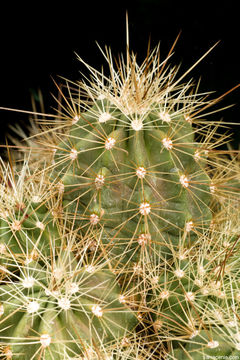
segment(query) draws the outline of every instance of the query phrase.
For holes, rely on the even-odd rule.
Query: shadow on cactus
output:
[[[66,81],[65,89],[58,87],[61,99],[57,99],[59,109],[55,115],[33,112],[31,135],[25,140],[26,146],[11,154],[8,162],[1,161],[0,208],[0,260],[1,272],[0,295],[0,344],[3,358],[10,359],[139,359],[201,359],[232,355],[240,356],[240,327],[239,308],[240,304],[239,223],[239,167],[236,151],[222,148],[230,137],[217,132],[223,122],[205,120],[206,115],[219,112],[209,109],[221,100],[225,94],[209,101],[209,93],[199,93],[199,82],[196,87],[192,80],[182,83],[188,74],[212,49],[208,51],[182,75],[178,75],[179,67],[170,67],[167,62],[172,55],[176,40],[165,60],[161,60],[158,45],[153,51],[149,50],[142,64],[138,65],[136,55],[130,52],[127,38],[126,60],[122,55],[115,62],[109,48],[102,52],[108,65],[109,76],[89,66],[80,58],[90,72],[90,77],[77,83]]]

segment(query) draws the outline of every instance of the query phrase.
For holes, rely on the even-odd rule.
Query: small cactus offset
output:
[[[59,87],[58,112],[52,115],[35,113],[29,137],[24,139],[26,145],[9,155],[9,161],[0,161],[0,356],[4,359],[83,360],[214,359],[228,355],[240,360],[240,171],[237,151],[222,147],[229,141],[228,135],[222,133],[218,117],[214,123],[205,118],[222,96],[211,101],[208,94],[199,92],[199,83],[195,86],[193,81],[182,82],[198,61],[182,75],[178,75],[178,67],[170,67],[167,63],[172,53],[173,47],[165,60],[160,60],[159,47],[149,52],[141,65],[137,63],[136,54],[130,53],[127,45],[126,59],[122,56],[114,62],[110,49],[103,53],[109,67],[109,76],[89,66],[80,58],[90,72],[89,79],[74,83],[67,81],[65,88]]]

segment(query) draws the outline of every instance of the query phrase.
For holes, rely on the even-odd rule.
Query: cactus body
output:
[[[192,83],[182,84],[176,78],[176,69],[166,69],[156,50],[149,54],[140,67],[136,62],[136,57],[128,52],[126,62],[121,58],[115,71],[109,51],[106,56],[110,69],[110,78],[88,66],[91,73],[90,83],[82,82],[72,91],[68,85],[69,99],[59,90],[66,104],[59,103],[61,110],[53,119],[32,128],[33,139],[26,142],[32,151],[24,157],[23,165],[1,162],[0,182],[0,356],[7,359],[32,360],[95,360],[204,359],[240,354],[239,314],[240,308],[239,187],[239,166],[233,154],[231,160],[216,148],[227,140],[217,134],[217,126],[202,120],[202,113],[219,100],[207,101],[205,94],[198,94],[193,90]]]
[[[194,159],[194,154],[197,148],[194,141],[193,128],[184,115],[165,112],[166,121],[161,112],[158,103],[152,104],[146,115],[136,114],[124,115],[119,108],[108,100],[94,100],[93,108],[89,108],[87,112],[82,114],[79,120],[70,131],[68,142],[58,145],[55,157],[57,173],[65,188],[64,199],[67,207],[72,213],[77,212],[79,219],[79,226],[85,228],[87,223],[97,227],[104,227],[103,239],[115,256],[126,252],[126,258],[135,261],[139,258],[142,243],[156,256],[160,257],[169,252],[171,247],[178,248],[179,238],[188,231],[189,224],[193,224],[199,232],[208,226],[211,220],[211,212],[209,207],[211,198],[209,177],[203,166]],[[188,239],[188,246],[194,239],[196,233],[192,232]],[[118,238],[117,245],[113,244],[108,240],[114,237]],[[102,122],[103,114],[107,120]]]
[[[62,353],[73,354],[82,347],[78,339],[91,345],[103,344],[126,336],[136,324],[136,318],[132,312],[126,308],[124,304],[120,302],[120,289],[116,282],[114,274],[107,269],[96,270],[92,265],[83,267],[69,254],[69,259],[58,259],[55,264],[46,263],[44,267],[33,261],[21,267],[21,275],[8,274],[9,278],[14,277],[18,280],[1,286],[0,292],[1,306],[1,338],[10,340],[10,348],[16,359],[29,359],[36,353],[42,351],[49,353],[46,357],[51,356],[61,359]],[[49,342],[46,348],[44,339]]]

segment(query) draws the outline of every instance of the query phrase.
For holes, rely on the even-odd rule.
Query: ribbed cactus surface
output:
[[[76,219],[79,227],[87,228],[89,224],[93,227],[104,228],[103,240],[114,256],[125,254],[126,260],[122,256],[121,261],[136,260],[140,257],[141,249],[145,247],[149,253],[160,258],[171,252],[171,247],[178,247],[180,236],[186,235],[186,246],[191,244],[195,237],[195,232],[201,232],[210,224],[212,216],[210,207],[211,197],[211,182],[204,164],[204,148],[200,152],[194,136],[195,130],[191,123],[191,99],[181,107],[182,98],[173,105],[168,104],[166,92],[160,93],[155,101],[149,101],[146,93],[148,89],[144,74],[130,74],[128,94],[124,94],[124,99],[128,104],[121,105],[123,95],[109,96],[100,93],[91,94],[93,105],[89,105],[79,116],[70,129],[67,139],[57,144],[54,158],[56,175],[64,188],[64,203],[69,212],[76,213]],[[139,108],[130,103],[139,101]],[[136,75],[140,78],[135,80],[137,84],[133,84]]]
[[[92,346],[102,345],[127,336],[136,324],[136,317],[133,312],[126,307],[121,297],[121,291],[114,274],[103,264],[84,264],[81,256],[77,257],[70,251],[69,245],[59,251],[58,257],[51,260],[45,257],[36,259],[29,259],[20,264],[17,260],[15,266],[11,264],[11,271],[6,270],[6,276],[0,287],[1,329],[1,339],[9,344],[8,350],[13,354],[13,358],[20,359],[28,359],[36,357],[43,353],[46,359],[63,359],[63,354],[70,357],[84,350],[85,343]]]

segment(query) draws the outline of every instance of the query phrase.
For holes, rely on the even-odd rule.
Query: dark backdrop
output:
[[[103,48],[105,44],[111,47],[114,54],[125,51],[126,28],[125,21],[127,9],[129,16],[130,46],[138,55],[140,62],[146,54],[147,45],[150,35],[152,47],[156,46],[160,40],[162,54],[166,55],[180,30],[181,35],[176,47],[171,63],[176,64],[182,62],[182,71],[186,70],[194,62],[206,51],[220,39],[219,44],[188,77],[202,78],[200,91],[214,90],[218,96],[240,83],[239,50],[239,13],[237,2],[231,1],[220,2],[204,1],[199,2],[191,1],[192,5],[184,1],[137,0],[129,1],[79,1],[67,1],[59,2],[55,5],[50,0],[48,5],[35,1],[27,5],[11,3],[1,9],[0,34],[1,43],[0,90],[0,106],[27,110],[31,110],[30,92],[41,88],[45,99],[46,110],[50,112],[50,107],[56,104],[49,93],[57,93],[52,77],[60,83],[59,75],[77,81],[80,77],[79,71],[86,71],[76,58],[75,52],[93,66],[100,68],[104,60],[95,42],[96,40]],[[216,115],[217,121],[223,116],[225,121],[239,122],[240,114],[240,89],[227,96],[221,105],[236,103],[234,107]],[[0,140],[4,143],[4,135],[9,122],[27,121],[28,116],[14,112],[0,111]],[[239,131],[236,126],[232,126],[235,142],[239,141]]]

